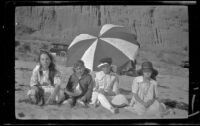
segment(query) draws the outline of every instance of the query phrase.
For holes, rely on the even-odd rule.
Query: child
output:
[[[70,105],[70,107],[74,107],[75,106],[77,102],[83,105],[83,107],[88,107],[88,102],[89,104],[92,95],[93,83],[92,77],[89,73],[89,70],[86,68],[85,67],[84,62],[81,60],[79,60],[74,64],[73,69],[74,73],[71,75],[64,91],[62,91],[61,96],[59,100],[59,103],[61,103],[65,100],[67,100]]]
[[[101,71],[96,73],[95,76],[95,86],[93,91],[91,104],[95,104],[93,105],[96,106],[100,103],[103,107],[115,114],[119,112],[119,109],[115,108],[110,102],[111,102],[113,97],[117,95],[119,92],[118,88],[119,82],[118,78],[115,73],[113,73],[111,72],[112,58],[108,57],[107,57],[100,59],[100,64],[98,66],[99,69],[101,69]]]
[[[49,52],[45,51],[41,51],[39,56],[38,59],[38,63],[33,70],[30,82],[30,85],[31,89],[29,90],[27,94],[29,97],[32,103],[36,104],[43,105],[45,101],[44,102],[44,97],[45,93],[49,93],[51,94],[47,102],[47,104],[52,102],[57,94],[60,88],[61,79],[60,77],[60,73],[57,69],[56,71],[56,66],[55,66],[53,57]]]
[[[156,71],[153,67],[152,63],[148,61],[142,64],[142,67],[140,71],[142,71],[142,76],[140,76],[136,77],[133,81],[132,90],[133,95],[129,108],[130,109],[135,112],[139,115],[149,115],[162,116],[166,110],[166,106],[162,103],[159,103],[157,99],[157,82],[156,80],[151,78],[151,75],[155,73]]]

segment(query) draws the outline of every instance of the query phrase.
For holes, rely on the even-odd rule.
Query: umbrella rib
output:
[[[71,43],[68,48],[68,49],[72,47],[74,45],[82,41],[83,40],[96,39],[97,37],[87,34],[81,34],[77,36],[76,37]]]
[[[116,38],[99,38],[102,40],[105,42],[106,42],[119,50],[129,58],[129,59],[134,60],[137,53],[138,47],[138,46],[129,42],[128,41]]]
[[[114,27],[122,27],[124,26],[110,24],[107,24],[103,26],[100,32],[100,36],[104,34],[104,33],[108,31]]]
[[[94,58],[94,56],[97,44],[98,39],[96,39],[90,47],[86,50],[81,59],[84,61],[86,67],[92,70],[93,70]]]

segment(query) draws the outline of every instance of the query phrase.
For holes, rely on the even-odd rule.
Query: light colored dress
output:
[[[50,83],[49,76],[49,70],[43,71],[41,72],[43,72],[42,77],[39,72],[39,66],[40,68],[39,63],[38,66],[37,64],[33,70],[32,75],[30,81],[30,85],[31,87],[36,85],[39,84],[41,85],[44,90],[45,93],[50,93],[52,94],[54,90],[54,86],[53,87]],[[61,79],[60,74],[56,74],[56,76],[54,78],[54,85],[59,85],[60,85],[61,81]],[[27,95],[30,95],[32,90],[29,90],[27,93]],[[47,85],[43,85],[44,83],[49,84]]]
[[[118,92],[118,88],[119,82],[117,76],[114,74],[104,74],[104,72],[102,71],[95,73],[95,84],[96,84],[94,89],[93,90],[91,104],[94,104],[96,102],[100,102],[102,106],[109,110],[113,109],[112,108],[112,104],[111,106],[110,102],[112,98],[112,96],[108,97],[110,96],[104,96],[106,95],[97,92],[98,89],[102,89],[106,92],[110,92],[110,91],[114,92]]]
[[[143,81],[143,76],[138,76],[140,77],[136,77],[133,81],[132,88],[132,92],[138,95],[139,98],[145,102],[154,98],[157,98],[158,95],[157,90],[157,82],[155,80],[151,79],[150,82],[151,83],[147,83]],[[151,115],[155,115],[159,114],[159,108],[161,104],[156,100],[154,101],[152,105],[147,108],[146,108],[140,103],[136,100],[135,101],[135,97],[133,96],[130,104],[130,108],[139,115],[141,115],[145,113],[146,114]]]
[[[99,89],[103,89],[104,91],[109,92],[111,89],[114,93],[115,92],[118,90],[118,86],[119,84],[117,80],[117,77],[115,75],[111,74],[104,74],[104,73],[102,70],[101,72],[97,72],[96,75],[95,79],[96,85]]]

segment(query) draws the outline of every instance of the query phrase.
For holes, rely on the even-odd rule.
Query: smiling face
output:
[[[40,62],[42,66],[43,69],[48,69],[51,61],[49,56],[46,54],[44,53],[40,55]]]
[[[75,68],[74,69],[77,76],[82,76],[84,72],[85,68],[80,66],[79,66]]]
[[[105,74],[109,74],[111,69],[111,66],[107,64],[103,66],[102,65],[101,69]]]

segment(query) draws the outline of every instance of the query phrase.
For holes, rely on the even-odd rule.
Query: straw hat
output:
[[[148,61],[147,61],[143,63],[141,67],[142,68],[138,70],[138,74],[141,75],[142,75],[144,71],[151,71],[152,73],[152,77],[151,75],[152,79],[156,79],[154,78],[158,75],[158,71],[157,70],[153,68],[153,66],[152,62]]]
[[[129,102],[128,101],[124,95],[120,94],[119,94],[115,96],[114,97],[111,102],[113,106],[114,105],[116,107],[122,107],[127,106]]]

